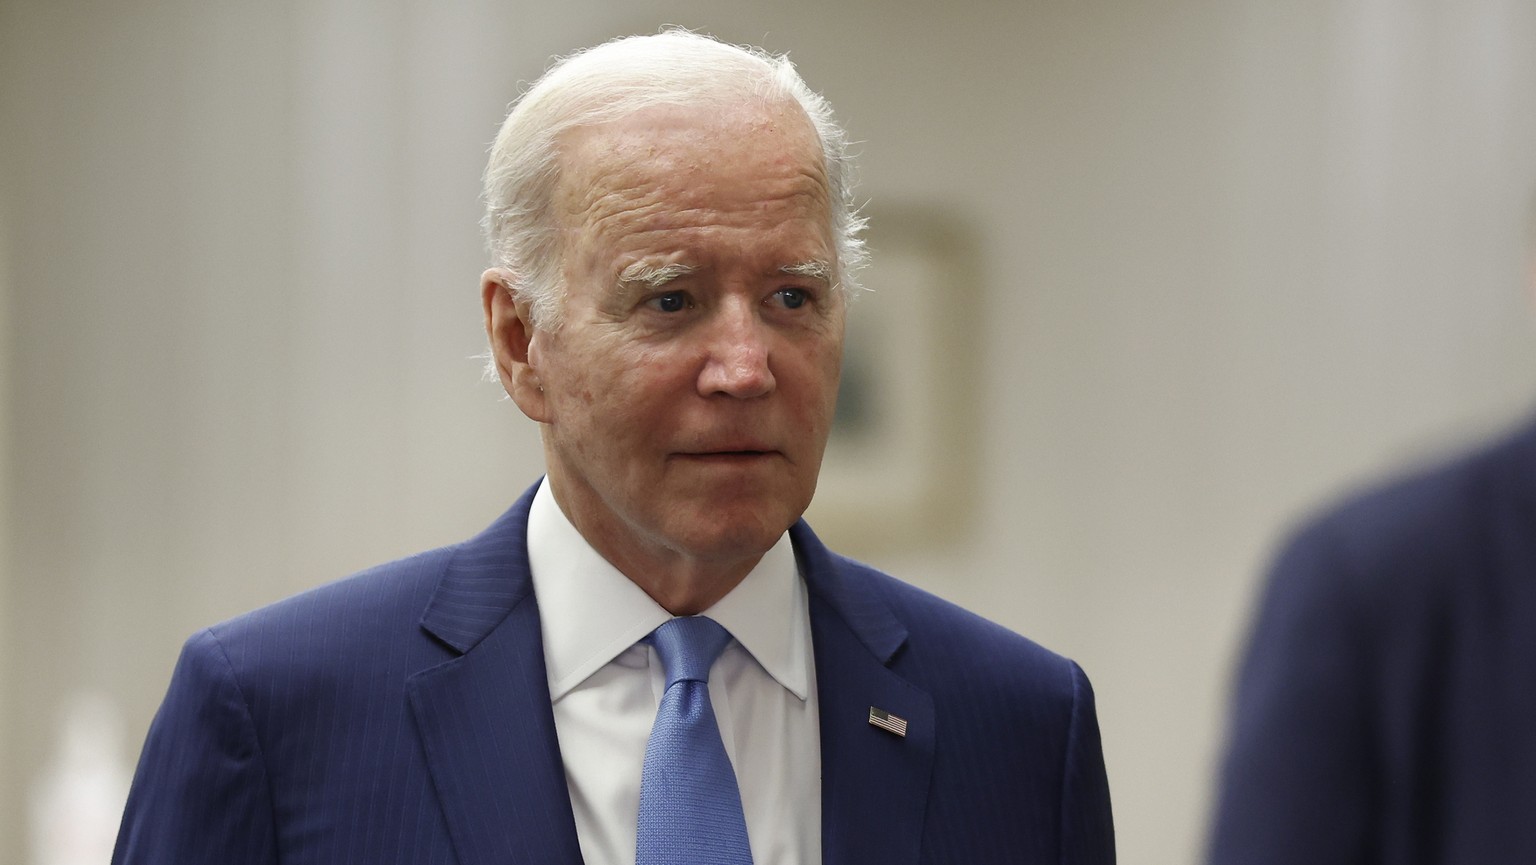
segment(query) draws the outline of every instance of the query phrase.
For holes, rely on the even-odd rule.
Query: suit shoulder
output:
[[[1536,427],[1511,437],[1391,477],[1346,497],[1312,521],[1311,526],[1332,525],[1346,528],[1366,541],[1381,543],[1412,543],[1427,531],[1439,535],[1449,530],[1474,524],[1496,510],[1513,506],[1536,479]]]
[[[1421,631],[1425,623],[1442,621],[1453,607],[1466,604],[1502,604],[1510,581],[1527,567],[1508,558],[1508,551],[1521,548],[1533,515],[1532,498],[1536,493],[1536,425],[1504,439],[1381,482],[1321,510],[1294,531],[1273,560],[1259,606],[1259,625],[1269,634],[1303,634],[1323,629],[1358,640],[1369,634]]]
[[[1469,553],[1490,546],[1491,536],[1518,514],[1528,509],[1536,484],[1536,429],[1535,425],[1505,439],[1387,479],[1348,496],[1314,515],[1295,530],[1286,546],[1287,554],[1305,553],[1312,548],[1327,548],[1340,565],[1366,574],[1410,570],[1465,561]]]
[[[384,641],[417,630],[417,622],[457,546],[447,546],[385,563],[297,594],[211,626],[188,642],[212,639],[237,663],[244,657],[322,657],[327,654],[363,651]]]
[[[907,627],[909,637],[897,664],[930,672],[934,681],[979,684],[981,680],[995,679],[998,687],[1016,687],[1026,683],[1031,691],[1044,688],[1062,695],[1072,695],[1081,672],[1074,662],[1032,640],[952,602],[863,563],[833,553],[843,578],[884,601]]]

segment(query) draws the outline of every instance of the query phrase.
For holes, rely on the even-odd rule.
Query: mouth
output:
[[[677,453],[676,457],[692,461],[717,462],[751,462],[781,455],[778,451],[765,449],[739,448]]]

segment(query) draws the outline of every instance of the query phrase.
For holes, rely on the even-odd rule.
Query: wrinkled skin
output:
[[[818,140],[803,113],[793,104],[723,108],[651,108],[617,122],[578,130],[563,140],[562,176],[555,199],[567,293],[561,326],[547,330],[531,319],[528,304],[507,290],[516,274],[492,268],[482,280],[488,331],[503,384],[522,412],[542,425],[549,482],[564,513],[599,552],[674,614],[698,613],[731,590],[810,504],[831,423],[840,369],[845,307],[834,285],[837,264],[829,220],[829,194]]]

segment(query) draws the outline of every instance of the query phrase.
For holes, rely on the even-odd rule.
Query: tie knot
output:
[[[668,688],[679,681],[690,680],[707,682],[710,668],[731,639],[730,633],[723,626],[704,616],[673,617],[653,631],[649,638],[659,655],[665,670]]]

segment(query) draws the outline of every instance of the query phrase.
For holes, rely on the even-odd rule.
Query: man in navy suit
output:
[[[1357,496],[1303,527],[1276,561],[1238,678],[1228,753],[1221,781],[1210,859],[1212,865],[1413,865],[1536,861],[1536,618],[1536,426],[1535,422],[1493,444]]]
[[[548,474],[483,534],[463,543],[395,562],[213,627],[189,639],[142,755],[114,860],[121,863],[633,863],[648,739],[666,683],[650,633],[679,617],[708,616],[730,639],[706,676],[754,863],[1113,863],[1109,796],[1090,686],[1077,665],[991,623],[827,550],[799,518],[812,498],[835,403],[847,300],[862,253],[843,130],[785,60],[679,31],[613,42],[560,61],[517,102],[498,135],[486,174],[487,232],[495,262],[481,280],[492,367],[514,404],[541,427]]]

